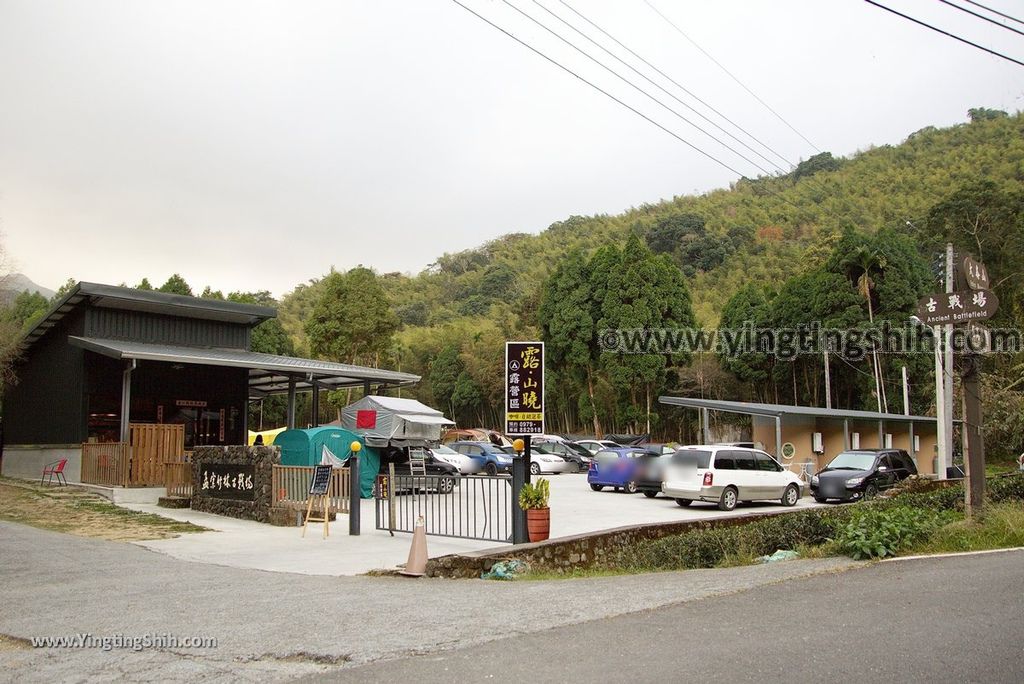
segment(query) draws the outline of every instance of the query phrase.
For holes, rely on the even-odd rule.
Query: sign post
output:
[[[309,488],[306,513],[301,536],[304,537],[309,522],[323,522],[323,537],[327,538],[329,531],[330,490],[333,466],[329,465],[315,465]],[[319,517],[314,517],[313,505],[315,500],[320,500],[321,510]]]
[[[544,434],[544,342],[506,342],[505,369],[505,433],[510,436],[522,436],[524,445],[523,452],[513,459],[513,543],[524,543],[528,540],[525,511],[519,507],[519,494],[523,485],[530,482],[531,436]]]

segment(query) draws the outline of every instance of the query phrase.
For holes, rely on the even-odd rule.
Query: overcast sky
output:
[[[615,213],[646,202],[713,189],[761,172],[522,17],[501,0],[459,0],[730,166],[727,170],[517,43],[449,0],[295,2],[209,1],[196,2],[0,0],[0,228],[10,267],[53,289],[67,279],[134,284],[146,275],[156,285],[178,271],[197,289],[287,291],[310,278],[361,263],[383,271],[418,272],[444,252],[466,249],[511,231],[537,232],[572,214]],[[962,122],[969,107],[1024,109],[1024,68],[954,41],[858,0],[705,1],[650,0],[654,5],[816,146],[809,146],[641,0],[566,0],[577,10],[793,163],[824,149],[843,156],[873,144],[896,143],[921,127]],[[1024,61],[1024,38],[932,0],[881,0],[894,8]],[[702,120],[565,28],[531,0],[509,1],[567,35],[703,127]],[[1019,1],[987,0],[983,3],[1024,19]],[[708,116],[715,115],[654,73],[649,76]],[[559,0],[537,0],[554,12],[584,26]],[[767,162],[715,132],[761,167]]]

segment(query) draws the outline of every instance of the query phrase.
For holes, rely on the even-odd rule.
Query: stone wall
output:
[[[600,532],[559,538],[545,541],[471,553],[443,556],[427,561],[426,575],[434,577],[475,578],[489,570],[495,562],[513,559],[525,561],[532,570],[562,572],[602,565],[620,548],[642,541],[696,530],[745,524],[760,518],[786,514],[793,511],[785,510],[737,517],[649,524],[616,528]]]
[[[192,458],[193,492],[191,502],[192,509],[231,517],[268,522],[273,501],[272,484],[273,465],[280,463],[280,446],[202,446],[195,448]],[[209,476],[205,484],[202,473],[210,471],[203,466],[217,468],[220,473],[245,473],[245,485],[240,487],[233,483],[229,486],[209,486]]]

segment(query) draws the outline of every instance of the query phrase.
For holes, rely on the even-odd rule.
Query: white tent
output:
[[[439,442],[443,426],[455,424],[444,417],[442,413],[416,400],[369,395],[342,409],[342,427],[362,435],[369,446],[426,446],[429,442]]]

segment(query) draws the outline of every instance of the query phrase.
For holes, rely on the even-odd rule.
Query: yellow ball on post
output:
[[[361,449],[362,444],[358,441],[353,441],[350,445],[350,450],[355,453],[358,453]]]
[[[518,438],[513,441],[513,449],[517,452],[523,452],[525,448],[524,439]]]

